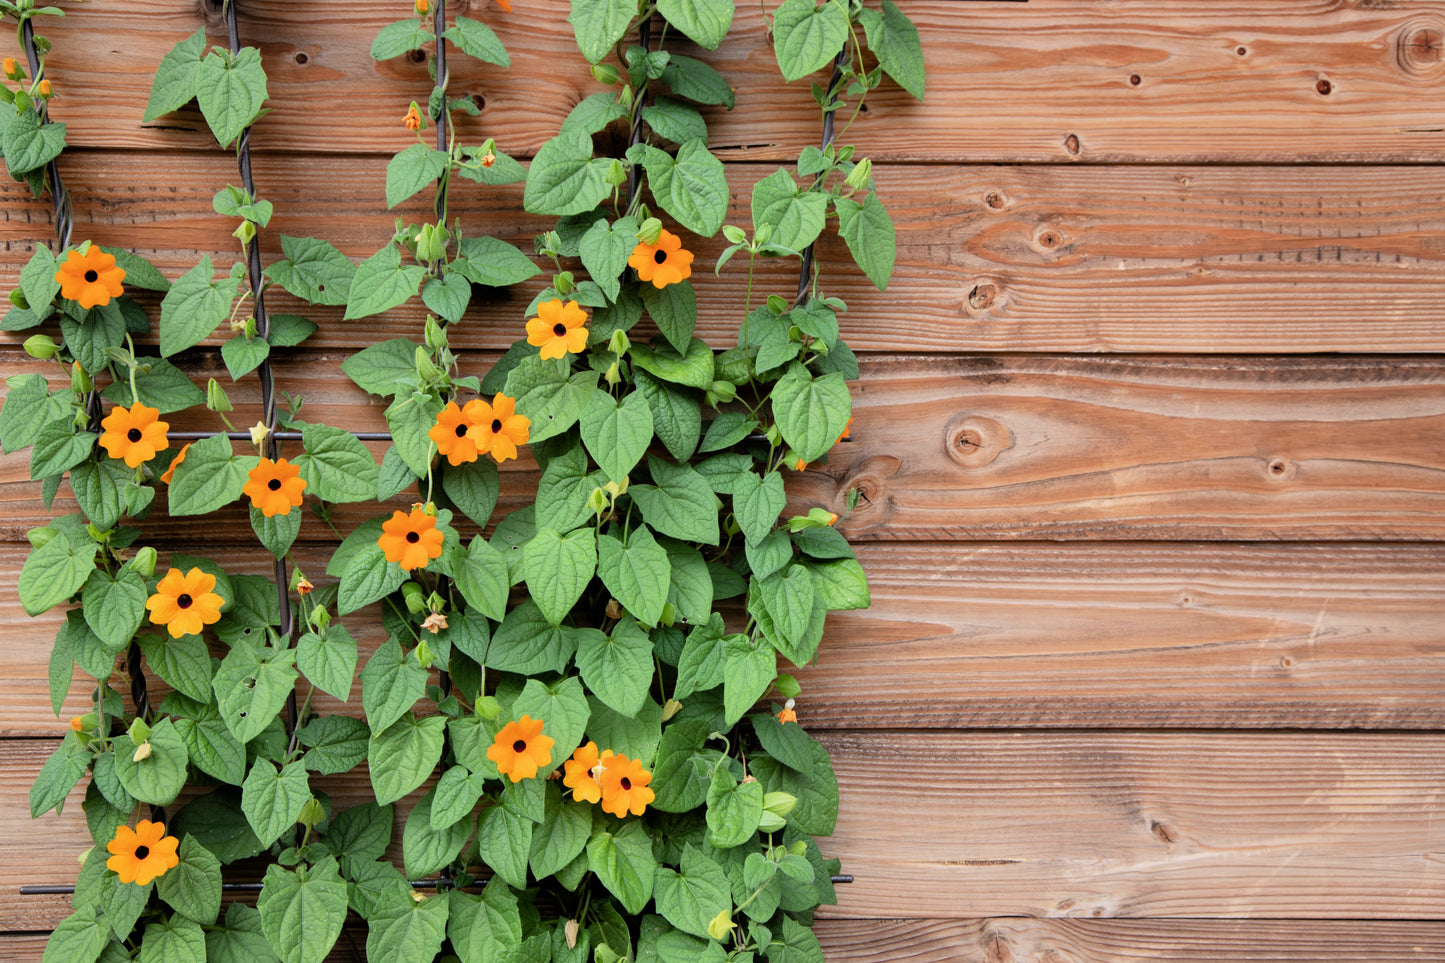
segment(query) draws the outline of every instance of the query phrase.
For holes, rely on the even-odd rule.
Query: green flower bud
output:
[[[733,923],[727,910],[722,910],[708,924],[708,933],[714,939],[720,941],[724,939],[737,924]]]
[[[255,224],[248,220],[243,220],[233,232],[233,236],[240,240],[243,246],[249,245],[256,235],[256,228]]]
[[[476,711],[483,718],[489,720],[494,720],[500,716],[502,709],[500,702],[493,696],[488,695],[483,697],[476,702]]]
[[[629,176],[626,168],[618,159],[613,159],[605,178],[605,182],[610,186],[617,187],[627,182]]]
[[[26,339],[23,346],[26,353],[32,357],[41,360],[49,360],[57,355],[61,346],[47,335],[38,334]]]
[[[434,316],[428,315],[424,328],[424,341],[426,346],[434,351],[447,346],[447,339],[444,329]]]
[[[89,373],[77,361],[72,363],[71,374],[72,388],[79,393],[87,393],[93,389],[94,383]]]
[[[714,381],[711,387],[711,393],[725,403],[735,400],[736,396],[736,387],[732,382],[719,380],[720,381]]]
[[[787,698],[795,698],[801,694],[801,688],[795,677],[787,673],[781,673],[775,682],[775,687],[780,694]]]
[[[845,184],[855,190],[863,190],[871,187],[871,160],[865,158],[857,164],[845,179]]]
[[[665,703],[662,714],[662,722],[668,722],[681,711],[683,705],[679,700],[672,698]]]
[[[784,818],[774,813],[764,810],[759,821],[759,830],[765,833],[777,832],[781,830],[786,826],[786,822]]]
[[[424,592],[421,586],[414,582],[403,583],[402,590],[407,609],[414,615],[422,615],[426,610]]]
[[[724,225],[722,228],[722,233],[729,242],[733,244],[741,244],[746,242],[747,238],[747,233],[742,229],[733,225]]]
[[[311,829],[325,818],[324,809],[320,802],[313,796],[301,809],[297,818],[298,822]]]
[[[418,662],[425,669],[430,668],[434,661],[435,657],[427,643],[424,637],[419,640],[415,650]]]
[[[573,291],[576,287],[574,277],[571,272],[564,271],[554,276],[553,285],[554,289],[560,294],[565,295]]]
[[[619,357],[624,355],[630,350],[630,340],[626,332],[621,330],[615,330],[608,342],[608,350]]]
[[[444,258],[448,236],[445,230],[431,224],[424,224],[417,232],[415,240],[416,246],[416,260],[423,262],[431,262],[438,261]]]
[[[621,378],[619,364],[614,360],[605,371],[603,377],[606,382],[609,386],[615,386],[620,382]]]
[[[147,742],[151,733],[151,729],[141,718],[136,718],[127,732],[133,744],[137,747],[139,747]]]
[[[649,245],[656,245],[662,229],[662,222],[656,218],[650,217],[641,222],[635,236],[640,241]]]
[[[805,840],[797,840],[787,848],[788,854],[796,856],[806,856],[807,846]]]
[[[591,72],[595,80],[606,85],[613,85],[617,83],[620,78],[619,71],[613,65],[600,63],[594,64],[591,68]]]
[[[209,410],[220,413],[233,411],[234,407],[225,391],[215,378],[209,378],[207,388],[207,398],[206,405]]]
[[[766,793],[763,800],[763,808],[765,812],[769,812],[779,816],[786,816],[794,809],[798,801],[797,797],[791,794],[779,791]]]
[[[598,487],[593,489],[592,493],[588,496],[587,506],[594,514],[600,515],[607,510],[608,500],[602,488]]]
[[[131,569],[146,579],[153,577],[156,568],[158,555],[156,550],[148,545],[140,548],[128,564]]]

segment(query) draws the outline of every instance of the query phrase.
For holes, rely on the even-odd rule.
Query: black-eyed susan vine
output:
[[[891,0],[785,0],[770,12],[775,56],[788,81],[832,69],[812,90],[823,117],[824,142],[753,186],[751,228],[725,225],[730,189],[701,107],[734,108],[732,88],[705,60],[669,50],[669,36],[716,50],[732,26],[731,0],[572,0],[570,23],[601,90],[584,98],[526,167],[504,152],[505,130],[477,145],[460,144],[451,117],[476,106],[448,93],[447,48],[506,69],[509,55],[486,20],[507,15],[508,2],[448,17],[444,0],[415,0],[410,16],[384,27],[370,49],[377,60],[425,49],[434,87],[396,120],[401,149],[386,166],[388,207],[432,189],[435,220],[407,224],[358,265],[322,238],[281,237],[282,257],[261,270],[256,239],[273,212],[250,183],[245,134],[264,112],[267,79],[257,50],[187,37],[160,63],[147,119],[196,101],[219,144],[240,146],[244,184],[216,194],[217,214],[236,218],[242,258],[222,274],[208,257],[173,283],[133,253],[63,240],[27,265],[3,328],[60,327],[26,342],[57,373],[13,377],[0,416],[0,447],[28,448],[48,502],[66,477],[82,511],[35,530],[18,591],[31,615],[67,605],[51,671],[57,713],[76,664],[97,680],[92,711],[76,718],[31,792],[35,815],[56,807],[89,774],[84,813],[95,841],[46,960],[323,960],[352,912],[365,922],[368,959],[405,961],[819,961],[811,921],[839,866],[814,841],[832,832],[839,798],[827,752],[802,729],[807,704],[778,659],[803,666],[816,656],[827,611],[867,606],[867,579],[826,510],[786,518],[785,474],[820,459],[851,430],[850,380],[858,375],[811,247],[831,227],[878,288],[893,271],[893,225],[873,188],[871,165],[833,141],[834,122],[888,77],[920,98],[924,81],[917,32]],[[391,444],[379,464],[356,436],[275,408],[269,354],[301,343],[315,326],[301,317],[264,315],[266,285],[362,319],[419,298],[429,314],[420,334],[367,345],[342,366],[363,390],[386,398]],[[226,572],[210,560],[173,554],[164,570],[142,527],[158,489],[171,516],[202,515],[244,498],[260,543],[278,560],[276,581]],[[0,138],[9,171],[45,191],[65,134],[47,115],[42,59],[29,72],[8,59]],[[467,371],[447,337],[468,315],[475,287],[508,287],[536,276],[542,262],[551,280],[516,321],[516,344],[486,370]],[[452,178],[522,185],[527,213],[559,218],[527,254],[449,215]],[[256,454],[236,454],[230,399],[214,379],[204,392],[170,360],[229,327],[221,355],[234,381],[260,369],[267,411],[248,435]],[[710,345],[695,337],[701,242],[721,232],[729,244],[712,268],[747,272],[736,345]],[[285,565],[306,508],[330,525],[330,502],[408,502],[346,533],[317,582]],[[500,466],[531,453],[542,473],[533,504],[496,519]],[[360,710],[351,700],[359,650],[343,619],[379,602],[385,638],[361,670]],[[335,812],[318,778],[368,764],[373,800]],[[172,687],[161,702],[127,705],[113,686],[119,661]],[[182,448],[162,416],[204,404],[222,424]],[[798,258],[798,290],[772,293],[752,283],[758,258]],[[220,914],[223,879],[264,877],[255,908],[239,901]],[[387,859],[397,802],[426,787],[402,828],[404,873]],[[316,689],[350,703],[351,713],[319,717],[309,708]],[[126,286],[163,291],[158,330]],[[614,126],[628,136],[620,156],[598,156],[594,136]],[[27,40],[34,7],[0,0]]]

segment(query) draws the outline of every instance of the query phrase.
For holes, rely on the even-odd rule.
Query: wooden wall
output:
[[[826,846],[856,877],[818,927],[831,961],[1445,960],[1445,156],[1445,3],[1432,0],[903,0],[922,29],[930,67],[925,105],[884,88],[848,134],[875,161],[880,194],[899,222],[899,268],[886,295],[871,290],[836,243],[820,249],[828,291],[848,300],[843,333],[863,356],[853,440],[828,467],[793,479],[793,496],[833,506],[855,485],[867,498],[847,529],[873,581],[873,608],[834,617],[799,713],[832,750],[844,792],[839,831]],[[192,112],[140,123],[154,65],[205,18],[193,0],[94,0],[51,27],[55,114],[71,131],[61,170],[76,199],[76,237],[141,250],[174,276],[204,253],[230,253],[230,222],[211,213],[211,194],[237,175]],[[242,0],[241,38],[263,50],[274,108],[254,136],[259,190],[277,206],[261,244],[269,262],[283,233],[327,236],[356,258],[376,250],[392,230],[382,202],[385,160],[407,142],[399,118],[429,86],[422,66],[401,59],[377,66],[366,54],[377,27],[406,13],[403,1]],[[70,881],[87,838],[78,805],[31,824],[25,791],[64,726],[49,714],[45,668],[55,615],[28,622],[9,587],[0,598],[0,958],[38,961],[45,931],[67,912],[63,898],[16,896],[19,883]],[[527,157],[595,85],[573,56],[563,0],[520,0],[510,16],[476,1],[513,53],[510,71],[459,61],[452,82],[484,108],[462,131]],[[738,110],[708,116],[734,186],[732,221],[745,221],[750,185],[817,137],[818,120],[805,85],[780,94],[758,5],[741,3],[734,34],[713,60],[736,85]],[[344,325],[337,309],[307,310],[323,327],[307,349],[278,363],[277,380],[329,423],[377,429],[382,411],[339,373],[340,360],[372,339],[418,330],[420,312],[410,308]],[[22,457],[0,458],[0,582],[13,587],[28,528],[47,517]],[[169,548],[212,548],[239,570],[265,571],[242,512],[151,526]],[[454,337],[479,367],[517,336],[535,283],[472,311]],[[548,220],[520,214],[520,190],[462,186],[454,211],[525,248]],[[9,289],[37,239],[52,235],[47,203],[4,187],[0,284]],[[741,275],[702,269],[700,333],[719,345],[735,325]],[[5,374],[38,369],[9,334],[0,339]],[[308,522],[299,554],[318,568],[331,544]],[[536,479],[526,460],[503,474],[514,503]],[[220,373],[215,345],[187,352],[187,368]],[[332,782],[338,800],[364,789],[354,777]],[[762,284],[783,293],[791,281],[781,269]],[[253,378],[233,395],[255,402]]]

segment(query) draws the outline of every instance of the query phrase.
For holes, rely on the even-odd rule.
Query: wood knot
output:
[[[1078,156],[1080,152],[1080,142],[1078,137],[1073,134],[1068,134],[1064,141],[1064,146],[1069,155]]]
[[[1143,80],[1139,74],[1132,74],[1129,78],[1129,82],[1131,86],[1139,86]]]
[[[1406,23],[1399,32],[1395,51],[1397,64],[1407,75],[1420,78],[1433,76],[1445,70],[1445,24],[1435,18],[1416,18]]]
[[[1295,663],[1294,659],[1286,654],[1279,661],[1280,668],[1288,670],[1293,667]]]
[[[1269,461],[1266,469],[1269,477],[1273,480],[1287,480],[1295,476],[1295,465],[1292,460],[1278,455]]]
[[[1006,200],[1001,193],[994,191],[986,195],[984,200],[987,207],[992,210],[1002,210],[1006,205]]]
[[[305,51],[297,51],[292,58],[297,65],[306,66],[310,61],[310,57]]]
[[[416,64],[420,64],[425,62],[427,58],[426,52],[420,49],[414,49],[406,53],[406,59],[410,62]]]
[[[974,285],[968,294],[967,303],[971,313],[980,313],[986,311],[995,303],[998,293],[997,286],[992,282],[982,281]]]
[[[1150,825],[1150,829],[1151,833],[1164,843],[1172,845],[1176,842],[1176,838],[1167,825],[1156,820],[1151,820]]]
[[[965,415],[954,419],[946,430],[945,451],[953,462],[964,468],[977,469],[989,465],[1003,452],[1011,448],[1014,443],[1013,435],[1006,426],[992,418],[974,415]]]
[[[1330,81],[1322,78],[1316,83],[1315,88],[1320,95],[1325,96],[1329,95],[1332,91],[1332,85]]]

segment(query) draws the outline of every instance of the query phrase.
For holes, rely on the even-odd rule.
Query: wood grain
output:
[[[1445,798],[1445,734],[1409,733],[849,732],[824,733],[845,799],[836,834],[822,846],[856,877],[827,917],[977,918],[987,916],[1439,919],[1445,883],[1437,864],[1444,839],[1437,815]],[[13,831],[0,840],[0,887],[10,890],[24,882],[68,882],[76,873],[65,857],[90,845],[76,796],[63,816],[28,822],[24,793],[54,742],[49,740],[0,741],[0,764],[9,777],[0,788],[0,816]],[[58,908],[15,899],[0,907],[0,928],[34,930],[53,926]],[[317,780],[343,808],[369,794],[363,773]],[[38,875],[30,855],[42,848],[55,857]]]
[[[878,189],[898,225],[898,263],[887,293],[872,288],[837,242],[824,243],[819,252],[823,290],[848,302],[842,333],[858,351],[963,352],[1437,352],[1445,348],[1445,305],[1437,294],[1445,280],[1445,167],[1021,167],[931,166],[878,168]],[[136,250],[176,278],[208,253],[221,266],[235,259],[232,222],[211,209],[216,188],[237,178],[229,157],[205,154],[86,151],[63,161],[77,219],[76,237]],[[277,210],[260,243],[267,264],[281,257],[281,235],[324,237],[359,261],[392,236],[395,212],[385,211],[383,158],[328,156],[323,164],[296,165],[291,156],[260,155],[256,183]],[[693,280],[699,300],[699,335],[719,346],[734,343],[746,286],[746,261],[734,260],[718,278],[710,269],[723,245],[720,239],[688,241],[699,259]],[[521,213],[521,188],[484,189],[463,180],[452,188],[451,210],[472,233],[488,232],[531,252],[533,235],[551,227],[551,220]],[[457,348],[503,350],[521,333],[524,309],[550,274],[508,290],[476,289],[477,301],[452,338]],[[305,314],[322,325],[311,344],[326,348],[348,347],[420,328],[420,302],[360,321],[342,322],[340,308],[311,308],[275,287],[267,294],[270,310]],[[12,288],[37,239],[51,237],[49,199],[32,200],[22,185],[0,186],[0,290]],[[734,198],[729,223],[749,224],[751,185],[775,166],[736,163],[728,170]],[[797,261],[764,259],[757,263],[755,294],[793,292]],[[398,209],[419,219],[429,200],[423,195]]]
[[[1205,161],[1292,158],[1298,161],[1436,161],[1441,145],[1438,105],[1445,81],[1438,43],[1445,21],[1445,5],[1429,0],[1400,4],[1327,0],[1221,0],[1205,5],[1161,5],[1153,0],[1035,0],[1027,4],[912,0],[907,9],[927,39],[928,97],[921,105],[890,84],[873,95],[848,134],[864,153],[880,158],[998,161]],[[270,80],[272,114],[259,126],[253,145],[260,150],[387,153],[408,142],[400,123],[409,103],[431,88],[424,66],[402,58],[377,64],[367,54],[376,31],[403,11],[388,0],[369,0],[328,8],[255,0],[241,16],[241,39],[260,47]],[[87,146],[207,149],[212,143],[193,108],[146,125],[140,121],[154,70],[167,50],[202,24],[194,4],[181,0],[99,4],[42,30],[56,43],[49,70],[62,96],[55,115],[70,125],[70,142]],[[465,142],[496,136],[505,151],[528,155],[554,133],[574,103],[600,89],[575,51],[571,29],[553,4],[522,6],[505,16],[489,3],[471,2],[462,11],[495,27],[512,55],[510,70],[453,57],[450,93],[480,99],[482,114],[461,124]],[[730,37],[716,53],[700,52],[736,87],[737,110],[710,112],[713,143],[729,157],[790,158],[816,138],[820,122],[805,82],[782,88],[760,9],[742,3]]]
[[[869,540],[975,540],[989,538],[1228,540],[1413,540],[1445,537],[1445,363],[1435,359],[1228,358],[896,357],[865,359],[855,395],[852,441],[836,448],[828,466],[788,475],[795,508],[818,502],[841,514],[848,489],[859,488],[865,500],[841,526],[851,537]],[[276,363],[277,387],[306,395],[305,417],[346,428],[384,429],[381,400],[369,401],[338,369],[345,354],[301,353]],[[15,541],[50,517],[28,477],[28,452],[0,457],[0,537]],[[250,540],[248,519],[239,504],[212,516],[167,522],[158,512],[148,523],[177,541]],[[509,463],[503,511],[520,506],[535,477],[527,462]],[[255,422],[256,379],[235,385],[236,425]],[[214,353],[178,360],[201,384],[208,374],[224,377]],[[219,429],[208,412],[178,413],[173,426]],[[376,511],[359,504],[337,512],[342,531]],[[58,511],[71,511],[69,498],[60,498]],[[27,370],[17,358],[11,371]]]
[[[1104,544],[934,545],[902,543],[859,546],[874,598],[870,610],[832,614],[818,661],[799,675],[805,688],[797,711],[809,729],[870,728],[900,730],[977,727],[1148,727],[1445,729],[1445,630],[1445,546]],[[29,621],[10,591],[0,597],[0,736],[53,736],[65,730],[49,711],[48,644],[61,623],[57,612]],[[361,646],[361,665],[387,636],[373,607],[343,620]],[[213,552],[232,570],[267,575],[265,558],[253,548],[236,546]],[[91,683],[79,673],[59,719],[88,710]],[[302,569],[316,576],[324,565],[324,545],[297,552]],[[22,555],[17,551],[0,562],[0,584],[13,586]],[[360,712],[318,692],[312,704],[321,713]]]
[[[1134,963],[1164,959],[1215,963],[1223,959],[1261,963],[1396,963],[1403,960],[1437,960],[1445,956],[1445,923],[1428,921],[1323,920],[1313,921],[1257,920],[1050,920],[1009,918],[986,920],[820,920],[814,928],[830,963],[883,963],[888,960],[921,963]],[[40,963],[46,938],[43,934],[0,934],[0,956],[15,963]],[[343,936],[328,959],[332,963],[361,963],[365,932],[359,924],[347,929],[355,939],[355,948]]]

